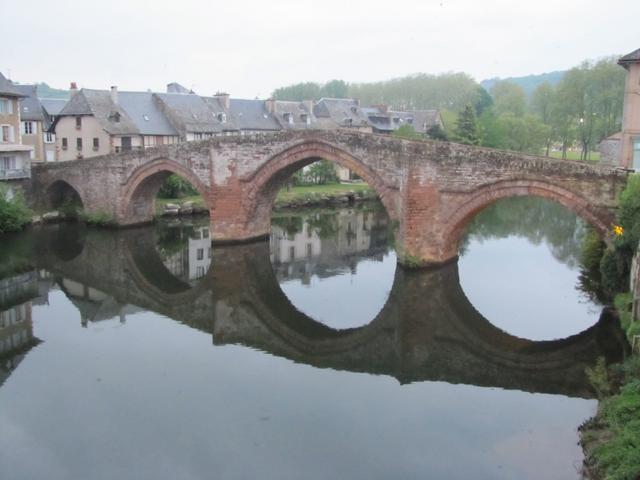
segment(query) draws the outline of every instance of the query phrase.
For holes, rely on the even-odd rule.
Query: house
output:
[[[216,136],[224,135],[239,130],[231,120],[228,108],[228,95],[222,94],[212,97],[202,97],[193,93],[156,93],[152,96],[158,109],[165,117],[178,134],[180,141],[187,141],[200,140]],[[168,84],[167,91],[177,89]]]
[[[618,59],[618,64],[627,70],[624,94],[622,125],[622,130],[604,139],[599,146],[601,157],[601,162],[639,171],[640,167],[640,48]]]
[[[389,109],[388,105],[374,105],[374,106],[363,108],[362,109],[372,127],[374,133],[388,134],[392,133],[403,125],[411,125],[416,132],[426,136],[429,130],[435,126],[445,127],[439,110],[435,109],[425,110],[412,110],[402,111]]]
[[[229,99],[229,110],[232,120],[242,135],[246,134],[270,132],[281,131],[282,127],[273,114],[267,109],[266,102],[262,100]]]
[[[15,86],[0,73],[0,181],[6,182],[9,187],[8,195],[12,195],[15,181],[30,177],[30,171],[32,146],[22,144],[20,106],[19,100],[26,97]]]
[[[57,116],[52,127],[55,131],[58,159],[62,161],[78,159],[165,144],[177,143],[179,139],[178,133],[157,105],[151,92],[120,92],[114,85],[109,91],[103,90],[81,89],[79,92],[73,83],[70,99]]]
[[[37,85],[15,85],[16,89],[26,96],[20,100],[21,125],[22,143],[33,147],[31,159],[32,162],[50,162],[55,161],[55,136],[53,132],[49,131],[52,121],[52,117],[45,109],[41,101],[37,95]],[[64,100],[59,100],[62,104],[61,109],[66,101]]]
[[[265,101],[267,111],[274,116],[282,129],[287,130],[296,130],[313,129],[318,128],[318,123],[313,111],[313,101],[307,101],[302,102],[294,101],[283,101],[270,99]]]
[[[315,104],[313,112],[317,120],[319,128],[324,129],[346,128],[371,133],[373,129],[367,117],[360,107],[358,99],[346,99],[322,98]]]

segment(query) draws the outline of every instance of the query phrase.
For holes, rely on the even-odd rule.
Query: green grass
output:
[[[581,151],[567,151],[566,159],[571,160],[580,160]],[[591,161],[600,161],[600,152],[590,152],[588,159]],[[562,158],[562,152],[556,151],[551,151],[549,156],[555,158]]]
[[[276,201],[279,202],[288,202],[296,199],[305,198],[311,195],[323,195],[332,196],[344,194],[350,191],[359,192],[368,192],[372,189],[365,183],[355,183],[351,184],[338,184],[316,185],[297,186],[293,187],[288,192],[285,187],[278,193]]]

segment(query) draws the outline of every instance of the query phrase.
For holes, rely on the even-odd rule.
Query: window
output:
[[[62,138],[61,141],[61,145],[63,150],[67,150],[68,148],[68,142],[67,138]]]
[[[196,278],[200,278],[204,276],[205,274],[205,270],[203,266],[198,266],[196,269]]]
[[[81,137],[77,137],[76,140],[77,150],[80,151],[82,150],[82,139]]]
[[[204,228],[202,232],[202,237],[205,238],[209,238],[209,228]]]
[[[99,150],[99,138],[95,137],[93,139],[93,150],[95,151]]]
[[[222,123],[226,123],[227,120],[226,113],[218,113],[217,117],[219,122]]]
[[[0,158],[0,170],[12,170],[16,169],[16,158],[13,156],[3,156],[1,157]]]
[[[36,133],[34,126],[34,123],[30,121],[24,121],[22,122],[23,128],[23,134],[28,135]]]
[[[13,127],[9,125],[2,125],[2,142],[4,143],[8,143],[13,142]]]
[[[198,249],[197,250],[197,260],[203,260],[204,258],[204,249],[200,248]]]
[[[0,99],[0,114],[12,114],[13,112],[13,107],[12,109],[13,104],[11,100],[9,99]]]
[[[290,261],[296,260],[295,259],[295,246],[290,246],[289,251],[289,257]]]
[[[80,116],[76,116],[75,119],[75,128],[79,130],[81,129],[82,123],[82,119]]]
[[[49,132],[45,132],[44,135],[44,142],[47,143],[53,143],[54,141],[54,137],[53,133]]]

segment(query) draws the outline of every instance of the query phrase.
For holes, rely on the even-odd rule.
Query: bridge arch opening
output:
[[[63,215],[68,218],[77,218],[78,214],[83,210],[84,204],[80,194],[76,188],[66,181],[62,180],[57,180],[51,184],[47,190],[47,203],[46,208],[50,210],[57,210]]]
[[[270,233],[270,256],[272,268],[285,294],[297,309],[319,322],[338,330],[361,327],[371,322],[385,305],[392,285],[396,267],[396,258],[393,246],[395,206],[388,188],[382,179],[357,158],[334,147],[317,142],[310,142],[290,149],[270,160],[254,180],[256,187],[251,194],[255,204],[253,221]]]
[[[134,172],[126,184],[120,209],[127,224],[140,224],[149,223],[159,216],[180,216],[209,213],[209,199],[208,190],[192,171],[174,162],[165,160],[159,160],[145,165]]]
[[[494,325],[514,336],[534,340],[551,340],[569,337],[587,329],[598,322],[603,305],[597,284],[582,265],[583,245],[591,231],[588,220],[554,199],[531,195],[516,195],[491,202],[467,222],[458,245],[460,280],[463,290],[476,309]]]

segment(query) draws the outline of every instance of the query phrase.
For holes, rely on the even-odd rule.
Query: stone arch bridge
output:
[[[409,141],[386,136],[339,130],[333,131],[306,131],[218,138],[61,163],[35,166],[29,192],[35,203],[43,207],[52,207],[71,196],[79,199],[87,212],[106,212],[120,225],[125,226],[149,222],[153,220],[155,195],[163,181],[173,172],[188,180],[200,191],[211,214],[212,237],[214,242],[241,242],[268,236],[270,229],[270,212],[277,192],[295,171],[321,158],[328,159],[354,171],[377,191],[390,216],[398,225],[397,240],[398,258],[401,263],[420,265],[443,263],[457,256],[459,238],[467,222],[479,211],[499,199],[514,196],[538,196],[556,201],[573,211],[604,233],[610,228],[620,191],[624,188],[627,172],[602,165],[563,160],[456,144],[430,141]]]

